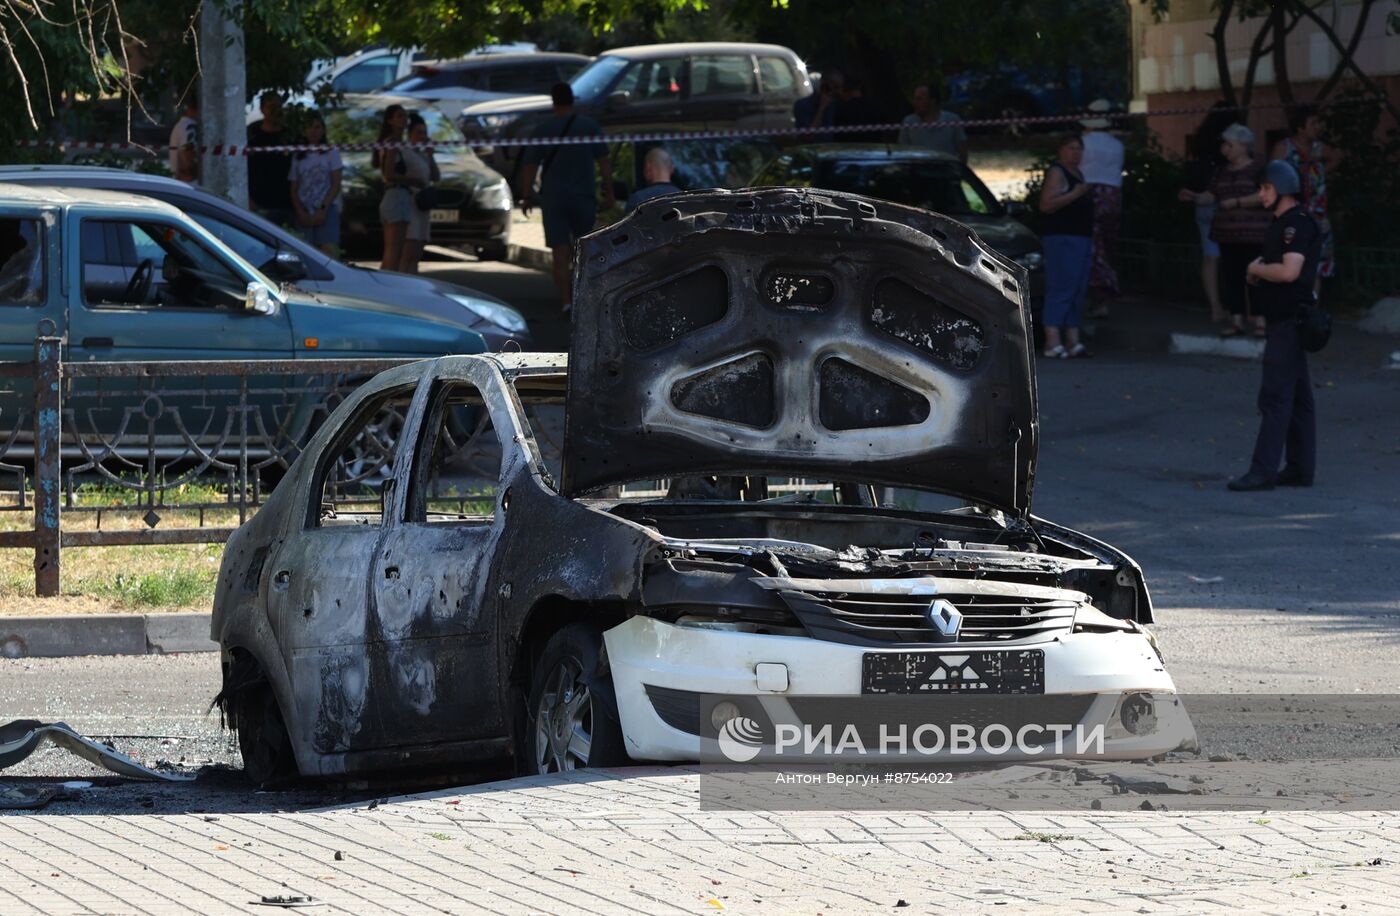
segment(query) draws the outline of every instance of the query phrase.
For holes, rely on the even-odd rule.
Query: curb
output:
[[[39,617],[0,617],[0,658],[19,658],[164,654],[190,652],[218,651],[218,644],[210,639],[211,615],[202,613],[148,615],[82,615]]]
[[[507,249],[507,262],[519,266],[543,272],[552,272],[553,268],[552,253],[546,249],[534,248],[511,243]]]
[[[1262,359],[1265,341],[1255,338],[1236,337],[1226,338],[1214,336],[1175,333],[1171,335],[1168,351],[1173,354],[1184,355],[1204,355],[1256,361]]]

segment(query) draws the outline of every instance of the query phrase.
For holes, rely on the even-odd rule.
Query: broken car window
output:
[[[313,485],[316,500],[308,517],[315,520],[314,528],[341,525],[380,525],[383,515],[383,505],[390,490],[387,484],[393,477],[395,460],[414,387],[410,385],[387,391],[367,400],[349,419],[323,455]]]
[[[24,219],[0,218],[0,304],[35,305],[44,302],[44,267],[43,236],[40,221],[36,219]]]
[[[443,382],[434,394],[413,461],[411,488],[406,521],[424,523],[469,524],[489,523],[494,519],[501,466],[501,445],[495,432],[489,412],[477,387],[467,381]]]

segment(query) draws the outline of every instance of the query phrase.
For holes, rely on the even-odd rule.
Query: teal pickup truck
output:
[[[307,360],[307,375],[261,377],[259,392],[239,404],[238,383],[219,370],[194,376],[195,395],[186,377],[182,396],[152,398],[151,381],[76,378],[65,394],[64,455],[101,461],[101,456],[154,449],[167,457],[198,456],[227,449],[230,429],[238,429],[240,410],[250,407],[264,414],[252,419],[273,434],[264,438],[296,442],[325,410],[326,391],[307,387],[306,377],[318,375],[315,361],[431,357],[484,352],[484,338],[466,325],[387,302],[368,307],[363,299],[341,302],[333,295],[274,283],[178,208],[148,197],[92,189],[72,190],[0,182],[0,361],[32,361],[36,336],[62,337],[64,362]],[[0,464],[8,447],[31,439],[24,419],[33,406],[32,385],[23,378],[0,383]]]
[[[64,360],[204,360],[438,356],[483,352],[483,338],[465,325],[386,303],[375,309],[338,303],[334,295],[302,293],[290,286],[280,288],[180,210],[148,197],[83,188],[82,192],[0,182],[0,360],[31,360],[40,322],[52,322],[52,333],[66,338]]]

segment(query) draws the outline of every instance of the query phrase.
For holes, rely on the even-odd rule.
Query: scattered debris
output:
[[[1188,574],[1187,578],[1197,584],[1215,584],[1224,582],[1224,577],[1219,575],[1211,576],[1200,576]]]
[[[16,720],[0,726],[0,771],[25,759],[43,743],[48,742],[63,748],[76,755],[119,775],[135,779],[182,781],[195,779],[194,775],[163,772],[147,767],[113,748],[96,742],[79,734],[65,723],[44,723],[37,720]]]
[[[1051,843],[1064,840],[1072,840],[1077,838],[1073,835],[1060,833],[1048,833],[1036,831],[1028,831],[1011,838],[1017,841],[1034,841],[1044,843]]]
[[[42,786],[24,786],[0,787],[0,810],[35,810],[43,807],[63,794],[61,787],[50,785]]]
[[[337,850],[334,854],[334,861],[344,861],[344,852]]]
[[[271,906],[287,908],[315,906],[323,905],[323,902],[306,895],[271,895],[262,897],[256,901],[250,901],[250,904]]]

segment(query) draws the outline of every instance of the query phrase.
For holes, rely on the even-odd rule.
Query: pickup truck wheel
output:
[[[254,784],[260,787],[279,786],[295,780],[299,774],[291,744],[282,715],[272,691],[268,686],[247,690],[241,699],[237,723],[239,742],[245,773]]]
[[[588,767],[618,766],[628,764],[611,678],[602,662],[602,634],[597,628],[584,624],[570,624],[551,636],[535,666],[528,706],[528,726],[525,737],[526,763],[532,773],[543,774]]]

